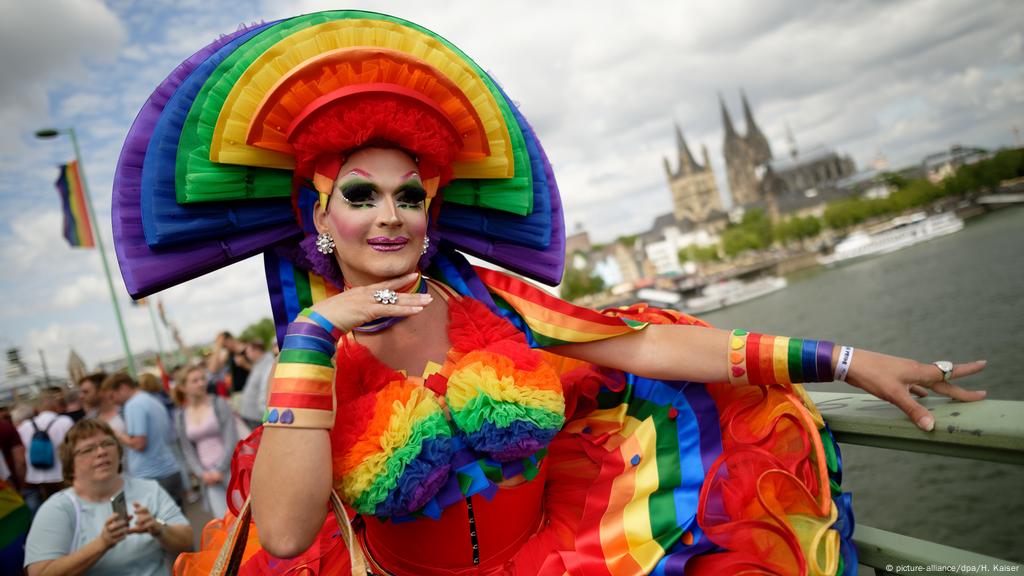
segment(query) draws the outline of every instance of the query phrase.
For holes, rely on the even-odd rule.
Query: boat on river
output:
[[[789,284],[785,278],[772,276],[760,278],[747,282],[736,280],[731,280],[710,284],[703,289],[701,295],[686,299],[684,309],[687,313],[698,314],[720,309],[735,304],[753,299],[785,288]]]
[[[923,212],[917,212],[912,214],[895,218],[884,227],[873,232],[861,231],[854,232],[836,245],[832,254],[818,257],[818,261],[825,266],[831,266],[843,262],[868,256],[893,252],[931,239],[957,232],[964,227],[964,222],[954,214],[949,212],[930,216]]]

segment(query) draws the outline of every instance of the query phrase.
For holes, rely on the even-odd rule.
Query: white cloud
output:
[[[0,6],[0,75],[0,99],[4,104],[1,118],[5,128],[0,135],[0,152],[12,153],[22,150],[22,138],[46,122],[48,93],[57,82],[74,82],[87,74],[88,67],[99,62],[109,62],[126,34],[118,18],[99,0],[5,0]]]
[[[85,114],[94,115],[105,112],[110,108],[108,100],[102,96],[96,93],[82,92],[77,92],[65,99],[60,106],[60,110],[63,115],[71,117],[78,116]]]
[[[65,365],[71,350],[75,350],[80,354],[89,358],[88,365],[94,365],[96,359],[114,357],[119,351],[116,333],[106,331],[97,324],[92,322],[80,323],[52,322],[41,328],[33,328],[28,330],[25,340],[27,350],[23,350],[23,356],[31,354],[32,358],[41,350],[47,359],[48,368],[53,374],[66,374]]]
[[[4,262],[14,265],[16,270],[23,270],[38,263],[48,257],[53,249],[55,240],[63,241],[61,234],[63,223],[61,211],[53,209],[22,215],[11,222],[13,237],[6,240],[3,244],[2,253]]]
[[[178,326],[186,343],[190,345],[211,342],[217,333],[226,330],[238,333],[250,324],[271,315],[269,300],[263,269],[262,257],[254,257],[181,285],[165,290],[154,297],[163,301],[169,320]]]
[[[97,275],[78,276],[73,283],[64,285],[57,288],[52,301],[53,305],[59,308],[73,308],[88,302],[100,300],[104,298],[109,299],[109,290],[104,279]]]

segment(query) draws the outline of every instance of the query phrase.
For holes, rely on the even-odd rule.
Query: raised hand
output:
[[[337,328],[345,332],[368,322],[384,317],[412,316],[422,311],[424,307],[432,301],[432,296],[428,293],[424,294],[396,292],[397,303],[380,303],[373,295],[380,290],[396,291],[416,280],[417,272],[406,275],[376,284],[349,288],[339,294],[315,304],[311,309],[323,316]]]
[[[922,430],[931,431],[934,427],[934,419],[930,412],[913,398],[912,394],[921,397],[927,396],[930,391],[964,402],[976,401],[986,398],[986,392],[982,390],[967,390],[944,380],[944,372],[934,365],[859,349],[855,353],[847,378],[847,382],[897,406]],[[978,373],[986,367],[985,360],[954,365],[950,380]]]
[[[120,515],[116,513],[108,517],[99,536],[107,549],[114,547],[127,536],[130,531],[127,520]]]
[[[126,531],[129,533],[148,533],[155,536],[159,529],[159,525],[148,509],[137,502],[133,502],[133,506],[135,511],[135,522],[133,526]]]

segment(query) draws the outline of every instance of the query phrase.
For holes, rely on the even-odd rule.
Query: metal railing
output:
[[[1024,465],[1024,402],[989,400],[972,403],[963,403],[929,397],[921,401],[935,416],[935,429],[931,432],[921,431],[895,406],[867,394],[851,393],[809,392],[838,442],[899,450],[1005,463]],[[1024,574],[1024,567],[1012,562],[859,524],[855,527],[854,538],[861,565],[874,568],[876,575],[905,574]]]

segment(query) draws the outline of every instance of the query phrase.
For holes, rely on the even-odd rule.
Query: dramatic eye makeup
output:
[[[382,195],[377,186],[371,181],[361,178],[354,178],[339,185],[339,190],[343,200],[354,208],[372,208],[377,206],[381,200]],[[423,207],[427,194],[417,177],[402,184],[394,194],[395,203],[399,208],[414,209],[419,209]]]
[[[397,206],[405,208],[418,208],[422,207],[427,196],[426,190],[420,185],[418,181],[407,183],[401,187],[395,195]]]
[[[354,207],[359,208],[372,208],[379,202],[379,194],[375,185],[369,181],[361,178],[357,178],[348,181],[340,185],[340,193],[345,202]]]

